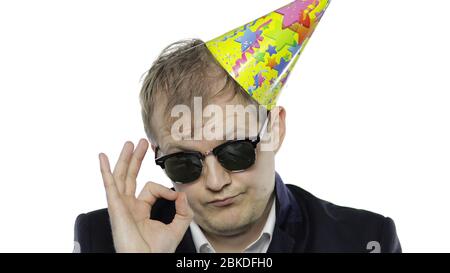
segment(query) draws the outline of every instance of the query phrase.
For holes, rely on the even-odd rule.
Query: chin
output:
[[[232,236],[237,235],[245,231],[250,225],[249,223],[235,222],[225,221],[227,222],[215,223],[209,223],[208,228],[211,233],[223,236]]]
[[[251,219],[251,215],[247,212],[238,207],[230,207],[230,208],[213,214],[208,217],[206,221],[207,231],[217,234],[228,236],[236,235],[246,230],[252,223]]]

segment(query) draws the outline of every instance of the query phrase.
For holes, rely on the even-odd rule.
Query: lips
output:
[[[236,194],[238,195],[235,195],[228,197],[214,200],[208,203],[209,204],[218,207],[223,207],[228,206],[234,203],[236,198],[237,197],[241,194]]]

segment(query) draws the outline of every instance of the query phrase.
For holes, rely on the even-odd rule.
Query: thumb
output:
[[[174,218],[172,222],[169,224],[174,231],[178,234],[183,235],[186,231],[193,218],[194,214],[190,206],[189,205],[186,194],[183,192],[178,192],[177,197],[175,201],[176,213]]]

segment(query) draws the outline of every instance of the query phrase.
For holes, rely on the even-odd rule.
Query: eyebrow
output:
[[[164,155],[166,155],[177,152],[185,152],[198,151],[198,150],[192,147],[188,146],[183,146],[174,142],[176,143],[171,143],[164,146],[165,150],[167,150],[167,154]],[[158,150],[162,152],[161,149],[161,147],[160,146]]]
[[[191,148],[193,147],[187,146],[183,146],[179,144],[173,144],[175,145],[170,145],[166,146],[169,148],[166,150],[171,151],[196,151],[196,149]]]
[[[255,137],[247,134],[252,133],[247,130],[247,128],[246,127],[242,128],[238,126],[239,127],[235,127],[228,131],[226,129],[222,136],[222,140],[221,141],[218,145],[222,144],[228,141],[236,140]],[[191,151],[201,152],[197,149],[193,148],[193,146],[187,146],[180,144],[176,141],[171,143],[170,143],[163,146],[158,146],[158,151],[162,152],[161,149],[162,148],[168,152],[164,155],[166,155],[178,152],[193,152]],[[244,136],[238,136],[239,129],[243,129],[244,131]]]

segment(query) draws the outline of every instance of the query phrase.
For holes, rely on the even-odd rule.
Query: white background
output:
[[[107,152],[114,164],[124,141],[145,138],[138,99],[142,75],[163,47],[179,39],[195,37],[206,41],[289,3],[290,0],[156,1],[0,1],[0,3],[0,236],[0,252],[71,252],[74,220],[78,214],[105,207],[106,203],[97,160],[98,152]],[[287,136],[277,159],[277,169],[286,183],[297,184],[319,197],[337,204],[370,210],[394,218],[404,252],[450,252],[449,186],[450,178],[450,77],[449,1],[377,0],[333,0],[294,70],[278,103],[287,109]],[[139,187],[150,180],[170,185],[162,170],[155,166],[149,152],[139,178]]]

